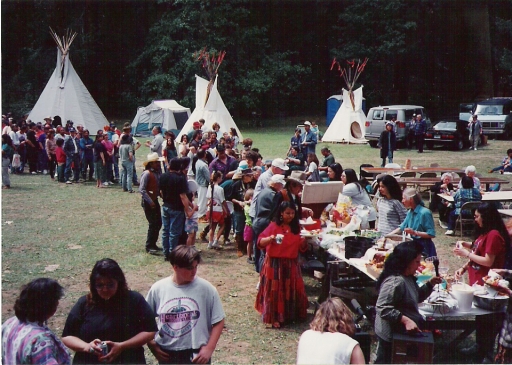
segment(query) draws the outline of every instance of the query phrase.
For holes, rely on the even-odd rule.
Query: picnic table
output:
[[[429,186],[434,184],[440,181],[440,177],[427,177],[423,178],[419,177],[411,178],[402,178],[396,178],[400,185],[414,185]],[[508,184],[511,182],[506,179],[494,177],[480,177],[479,179],[481,183],[486,185],[486,190],[489,190],[491,184]],[[460,182],[460,177],[452,180],[452,184],[456,185]]]
[[[512,217],[512,209],[498,209],[498,212],[503,215],[510,217]]]
[[[449,172],[455,172],[461,176],[465,176],[465,170],[454,167],[413,167],[406,169],[402,167],[398,168],[388,167],[389,168],[383,167],[362,167],[361,170],[367,173],[371,173],[374,177],[379,174],[391,172],[394,174],[397,174],[407,172],[425,173],[430,172],[440,173]]]
[[[512,201],[512,191],[498,191],[494,192],[486,192],[482,193],[482,201]],[[454,202],[454,199],[452,195],[444,194],[438,194],[441,198],[449,202]]]

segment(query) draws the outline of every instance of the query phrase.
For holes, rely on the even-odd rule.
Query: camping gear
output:
[[[174,100],[155,100],[145,107],[139,107],[131,125],[133,133],[139,135],[150,135],[153,127],[157,126],[162,128],[162,131],[172,131],[177,135],[191,115],[190,108],[184,107],[179,104]]]
[[[81,124],[93,134],[98,130],[103,130],[104,125],[109,125],[108,121],[92,97],[73,67],[69,57],[69,52],[70,46],[77,34],[69,32],[61,38],[50,28],[52,36],[57,44],[57,64],[55,69],[47,84],[29,115],[28,119],[36,123],[41,122],[50,115],[51,117],[60,116],[63,121],[72,120],[75,126]]]

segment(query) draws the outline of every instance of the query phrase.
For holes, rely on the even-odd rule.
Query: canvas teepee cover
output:
[[[61,117],[63,124],[68,120],[73,120],[75,128],[78,124],[82,125],[94,135],[96,131],[108,125],[108,121],[96,103],[76,72],[69,58],[69,47],[76,33],[72,35],[68,32],[68,38],[63,37],[62,42],[53,32],[52,35],[58,44],[57,65],[47,84],[34,107],[27,118],[34,122],[43,122],[44,118],[49,116],[53,117],[57,115]]]
[[[210,91],[206,104],[205,101],[207,97],[209,81],[201,77],[196,75],[196,106],[177,138],[178,142],[180,140],[182,134],[186,134],[193,129],[192,124],[202,118],[205,120],[205,124],[206,130],[212,130],[212,126],[216,121],[220,126],[220,131],[223,132],[228,131],[233,127],[237,132],[240,142],[243,138],[242,135],[225,105],[217,89],[217,76],[215,77],[215,81]]]
[[[365,134],[365,125],[366,117],[362,109],[363,92],[362,94],[363,86],[354,91],[354,109],[352,105],[348,90],[343,89],[343,102],[322,139],[323,142],[361,143],[366,143]]]

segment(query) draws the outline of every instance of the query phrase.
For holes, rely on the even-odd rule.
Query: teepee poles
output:
[[[205,101],[205,105],[208,100],[211,90],[215,81],[218,70],[225,57],[226,51],[221,51],[215,55],[215,52],[209,53],[205,47],[198,53],[194,53],[193,57],[196,61],[200,61],[202,63],[202,67],[204,68],[209,79],[209,83],[207,89],[207,93]]]
[[[356,60],[346,61],[348,65],[344,68],[342,68],[339,62],[334,58],[331,65],[331,70],[333,70],[337,65],[337,69],[340,73],[340,75],[344,80],[347,87],[353,109],[355,111],[355,104],[353,90],[354,86],[365,67],[368,60],[368,58],[363,59],[365,61],[357,60],[357,66],[356,64]]]
[[[50,26],[50,33],[57,45],[57,46],[61,52],[61,64],[60,68],[61,82],[64,76],[64,71],[65,59],[69,52],[70,47],[73,41],[77,35],[77,33],[72,31],[67,28],[66,33],[61,39],[54,30]]]

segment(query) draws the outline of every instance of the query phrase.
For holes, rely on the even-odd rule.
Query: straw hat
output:
[[[306,173],[299,171],[292,171],[290,177],[285,178],[285,181],[289,182],[290,181],[294,181],[303,185],[307,179],[307,177]]]
[[[159,162],[164,161],[164,158],[158,156],[158,153],[154,152],[147,155],[147,160],[143,162],[143,166],[146,167],[148,163],[153,162]]]

